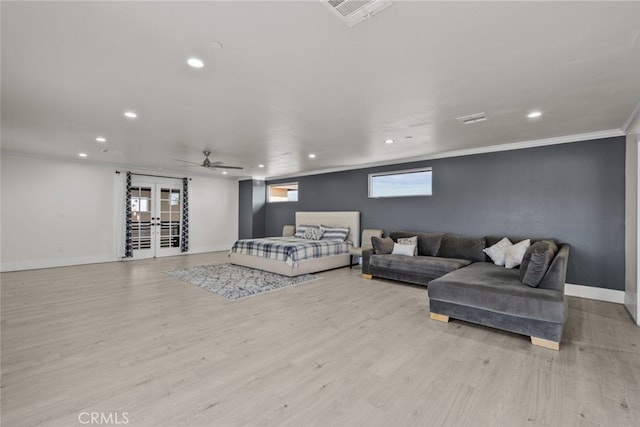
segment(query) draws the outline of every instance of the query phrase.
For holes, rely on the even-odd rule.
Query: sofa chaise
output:
[[[427,286],[430,305],[430,315],[432,319],[447,322],[452,318],[530,336],[532,344],[558,350],[568,312],[564,289],[569,251],[568,244],[558,244],[552,239],[526,239],[530,244],[522,256],[520,268],[508,268],[495,264],[484,249],[497,247],[507,238],[494,236],[480,237],[459,236],[445,233],[423,233],[395,231],[386,239],[372,239],[373,248],[363,251],[362,274],[367,279],[378,277]],[[395,246],[401,239],[417,238],[414,256],[401,255],[392,253]],[[509,242],[525,243],[522,239],[509,239]]]

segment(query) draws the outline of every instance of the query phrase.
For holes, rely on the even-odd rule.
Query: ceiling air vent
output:
[[[367,19],[393,4],[393,2],[388,0],[321,0],[325,5],[344,22],[350,27],[351,27]]]
[[[471,124],[480,122],[488,120],[484,112],[481,113],[478,113],[466,116],[458,117],[457,120],[460,121],[465,124]]]

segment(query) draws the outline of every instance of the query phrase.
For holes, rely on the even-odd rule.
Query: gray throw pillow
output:
[[[520,267],[519,276],[521,282],[531,287],[538,287],[545,275],[558,251],[557,245],[553,241],[543,240],[535,243],[530,246],[525,253]]]
[[[304,235],[306,231],[310,229],[314,229],[319,230],[321,226],[311,225],[298,225],[295,232],[294,236],[300,238]]]
[[[371,239],[375,254],[391,254],[393,250],[395,242],[389,237],[385,238],[381,238],[374,235]]]
[[[485,255],[484,251],[486,243],[484,237],[470,237],[445,234],[443,237],[438,253],[438,257],[448,258],[465,259],[476,262],[485,262]]]
[[[318,229],[308,228],[307,230],[302,236],[303,239],[314,240],[321,240],[323,236],[324,232],[322,229]]]

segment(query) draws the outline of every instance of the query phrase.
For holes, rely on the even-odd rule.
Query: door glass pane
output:
[[[154,256],[159,249],[179,248],[181,241],[180,231],[181,217],[181,188],[163,188],[162,184],[153,185],[135,184],[131,189],[131,229],[132,245],[134,250],[151,250]],[[176,252],[169,251],[163,254]]]
[[[160,192],[160,208],[161,212],[159,214],[161,222],[160,231],[160,248],[180,247],[180,212],[181,208],[180,189],[170,189],[162,188]]]
[[[151,221],[152,199],[152,189],[149,187],[133,187],[131,191],[132,195],[131,200],[132,245],[134,250],[139,249],[151,249]]]

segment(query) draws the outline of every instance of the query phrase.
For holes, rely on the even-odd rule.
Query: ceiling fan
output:
[[[175,160],[186,163],[190,163],[194,166],[198,166],[206,168],[223,169],[235,169],[240,170],[244,167],[234,166],[228,166],[223,164],[223,162],[219,161],[212,162],[209,158],[209,155],[211,155],[211,151],[207,150],[203,150],[203,154],[205,158],[202,163],[199,163],[182,160],[176,159]]]

